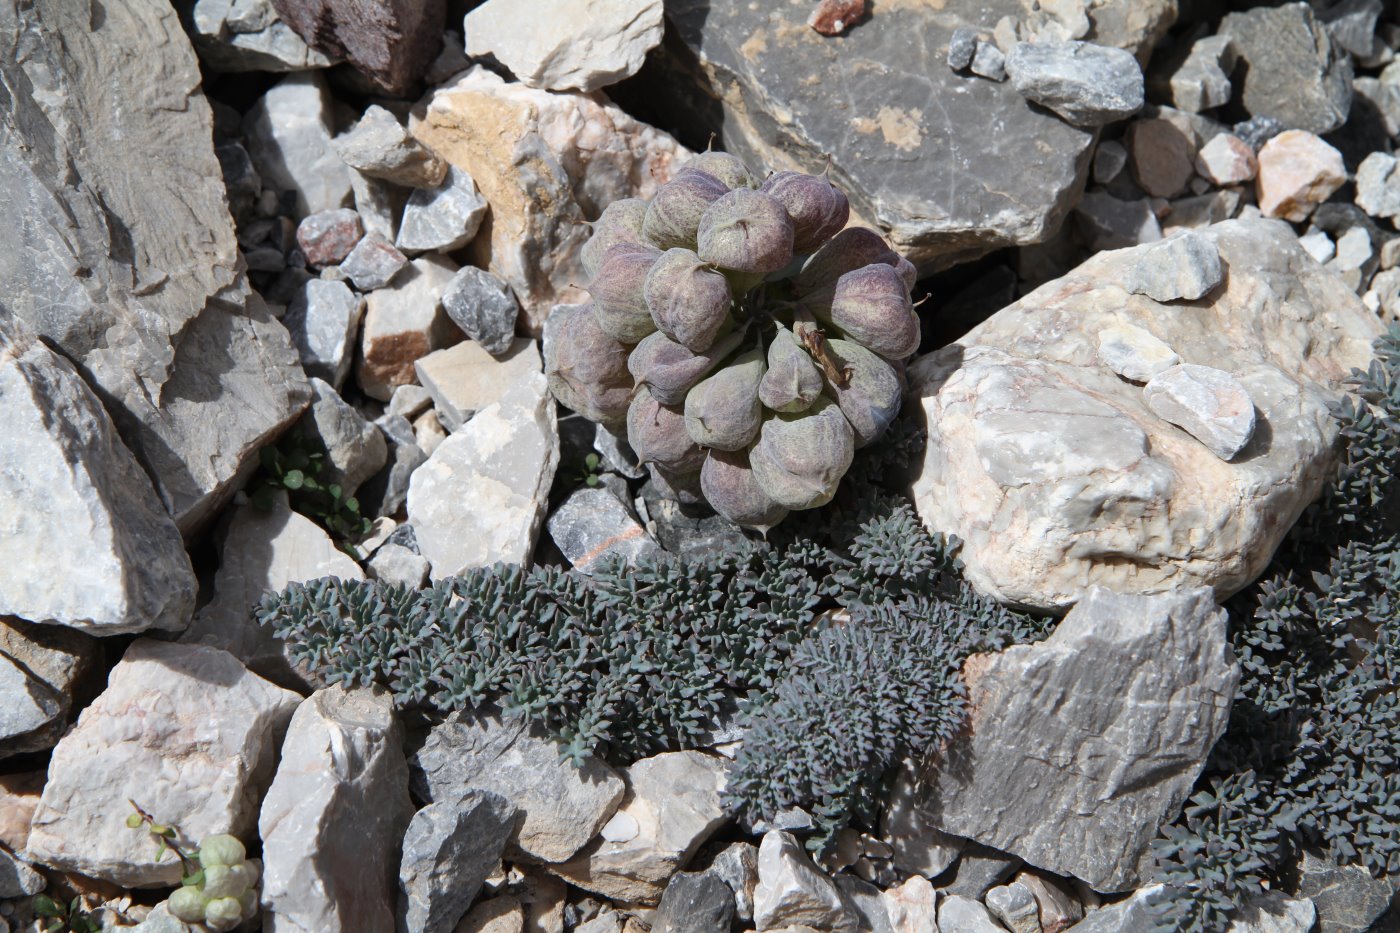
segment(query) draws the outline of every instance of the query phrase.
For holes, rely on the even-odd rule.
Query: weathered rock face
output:
[[[1132,889],[1150,863],[1149,847],[1161,823],[1175,816],[1226,724],[1238,674],[1226,637],[1226,617],[1204,587],[1160,597],[1123,596],[1095,586],[1046,641],[968,660],[965,670],[971,714],[966,732],[929,766],[927,808],[941,827],[1016,855],[1041,868],[1078,877],[1100,892]]]
[[[264,844],[263,925],[271,933],[309,933],[326,930],[393,930],[401,842],[414,810],[408,795],[408,771],[402,746],[403,734],[390,694],[377,688],[348,690],[337,686],[318,691],[299,705],[288,727],[281,760],[258,817],[258,830]]]
[[[399,870],[400,916],[406,929],[426,933],[450,933],[478,893],[484,880],[496,867],[517,818],[516,808],[502,797],[489,792],[469,791],[459,799],[433,803],[415,813],[403,838],[403,855]]]
[[[1126,291],[1146,247],[1099,254],[1068,275],[1050,283],[998,313],[954,344],[913,364],[909,374],[926,416],[930,439],[912,494],[929,528],[962,538],[967,576],[976,586],[1004,601],[1044,609],[1064,609],[1094,582],[1124,592],[1162,592],[1187,585],[1210,585],[1222,599],[1256,578],[1301,510],[1315,497],[1332,464],[1335,426],[1326,408],[1353,367],[1365,367],[1380,326],[1340,278],[1318,266],[1284,224],[1257,219],[1224,222],[1201,231],[1218,249],[1225,282],[1197,301],[1165,304]],[[1253,440],[1228,463],[1186,432],[1153,414],[1141,386],[1118,376],[1120,348],[1104,358],[1099,335],[1120,324],[1145,330],[1186,362],[1221,369],[1242,382],[1257,410]]]
[[[249,291],[237,268],[239,254],[212,139],[210,107],[198,91],[201,73],[174,10],[157,0],[110,4],[98,19],[83,4],[47,1],[0,9],[0,81],[8,90],[8,102],[0,116],[0,198],[12,212],[0,232],[0,312],[19,318],[74,360],[108,409],[124,440],[155,483],[161,500],[186,534],[217,506],[264,441],[292,419],[309,397],[287,333]]]
[[[519,716],[453,714],[443,723],[433,728],[424,746],[414,757],[415,794],[435,802],[454,802],[470,789],[489,791],[505,798],[523,814],[511,841],[530,858],[547,862],[564,862],[589,842],[614,812],[626,792],[623,780],[612,768],[593,758],[581,768],[560,760],[558,746],[530,734],[527,722]]]
[[[158,862],[149,834],[131,831],[124,822],[131,811],[128,798],[159,818],[175,820],[188,842],[219,832],[247,838],[255,823],[259,799],[272,776],[277,745],[300,698],[248,672],[231,654],[215,648],[143,640],[133,643],[110,674],[106,690],[80,715],[77,725],[57,745],[28,840],[26,857],[50,866],[129,887],[174,885],[181,879],[180,863],[168,857]]]
[[[271,0],[284,21],[314,49],[347,61],[391,92],[400,93],[408,89],[431,65],[441,46],[447,0]]]
[[[1325,25],[1317,19],[1308,3],[1294,2],[1271,8],[1259,8],[1229,14],[1220,22],[1219,34],[1228,36],[1245,67],[1237,70],[1243,104],[1252,116],[1273,117],[1288,127],[1321,134],[1343,125],[1349,112],[1352,98],[1352,57],[1334,46]]]
[[[99,640],[67,627],[29,623],[17,618],[0,616],[0,662],[9,662],[12,666],[5,671],[6,687],[0,691],[6,698],[0,717],[0,756],[50,748],[60,739],[75,696],[103,653]],[[7,803],[0,792],[0,810]],[[6,834],[0,831],[0,843],[6,842]]]
[[[302,73],[289,76],[267,91],[245,117],[243,126],[249,145],[249,153],[266,186],[295,193],[298,215],[304,215],[341,209],[351,194],[351,172],[333,148],[334,122],[333,103],[326,79],[317,73]]]
[[[331,575],[344,579],[363,579],[364,574],[354,560],[338,549],[322,528],[288,507],[286,496],[278,496],[271,511],[262,511],[249,502],[234,512],[221,551],[221,564],[215,579],[215,597],[203,607],[180,639],[189,643],[211,645],[230,652],[257,673],[277,683],[296,689],[318,686],[284,654],[285,643],[252,618],[252,612],[265,593],[279,591],[292,582],[303,582]]]
[[[758,930],[776,930],[787,926],[802,925],[838,933],[854,933],[860,928],[857,914],[849,900],[828,877],[814,866],[801,844],[790,834],[773,829],[764,835],[759,854],[759,881],[754,896],[754,919]]]
[[[194,607],[195,579],[178,529],[158,500],[145,473],[122,442],[100,402],[68,361],[49,350],[21,323],[0,318],[0,464],[0,589],[0,613],[109,635],[150,628],[182,629]]]
[[[676,34],[698,61],[697,83],[722,102],[724,145],[757,166],[821,173],[830,161],[832,181],[849,195],[853,211],[885,232],[896,247],[926,271],[1003,246],[1039,242],[1055,232],[1078,198],[1087,172],[1094,134],[1072,126],[1024,101],[1011,84],[956,73],[944,62],[953,31],[961,25],[991,30],[1003,13],[1020,17],[1030,12],[1017,2],[889,3],[835,42],[806,26],[807,6],[786,4],[717,4],[704,0],[666,0],[666,11]],[[1146,20],[1094,40],[1131,48],[1170,19],[1173,12],[1158,4],[1141,5]],[[970,132],[989,113],[997,113],[997,132]],[[1105,3],[1105,20],[1117,20],[1115,13],[1134,4]],[[1018,150],[1042,154],[1031,161],[1007,158]]]
[[[436,448],[426,463],[411,475],[406,507],[423,555],[431,562],[434,580],[498,562],[528,564],[547,503],[548,494],[559,460],[555,406],[542,373],[530,373]]]
[[[600,97],[576,93],[552,93],[506,82],[485,68],[473,67],[448,86],[438,89],[410,124],[414,134],[440,156],[475,179],[491,210],[471,246],[473,263],[496,274],[513,289],[524,310],[523,325],[537,337],[553,303],[582,301],[581,287],[588,280],[577,254],[590,235],[584,221],[596,220],[609,202],[628,197],[649,198],[690,152],[668,135],[638,122]]]

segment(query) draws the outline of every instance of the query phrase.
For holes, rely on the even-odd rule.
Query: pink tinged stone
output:
[[[342,208],[318,212],[307,217],[298,225],[296,236],[298,244],[309,265],[317,267],[337,264],[347,256],[365,234],[358,214],[352,210]]]
[[[1217,186],[1225,186],[1243,183],[1251,180],[1256,176],[1258,165],[1254,152],[1245,142],[1232,134],[1223,133],[1214,137],[1201,148],[1195,159],[1196,172]]]
[[[1333,194],[1346,181],[1347,176],[1341,153],[1314,134],[1300,130],[1288,130],[1273,138],[1261,148],[1258,158],[1257,196],[1260,209],[1265,216],[1299,222],[1306,219],[1313,209]]]
[[[1244,385],[1232,374],[1211,367],[1191,364],[1179,364],[1153,377],[1144,388],[1145,399],[1152,412],[1187,431],[1223,460],[1231,460],[1249,441],[1255,429],[1255,407]]]

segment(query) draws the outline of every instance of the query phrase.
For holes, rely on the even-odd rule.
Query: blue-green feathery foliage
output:
[[[1400,517],[1400,326],[1394,325],[1376,345],[1376,362],[1352,381],[1365,405],[1349,399],[1335,408],[1344,449],[1336,479],[1295,530],[1264,581],[1231,604],[1232,640],[1242,674],[1227,730],[1215,749],[1190,804],[1157,845],[1159,876],[1176,894],[1161,904],[1160,929],[1206,933],[1224,929],[1237,907],[1266,888],[1288,890],[1306,847],[1342,863],[1365,865],[1375,876],[1400,874],[1400,537],[1396,533]]]

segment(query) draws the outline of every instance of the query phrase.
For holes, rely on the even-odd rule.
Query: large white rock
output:
[[[37,622],[62,624],[100,634],[183,628],[194,607],[196,581],[177,527],[159,501],[149,479],[121,439],[99,400],[68,361],[43,346],[21,322],[0,317],[0,520],[0,612]]]
[[[257,818],[263,845],[264,875],[262,885],[263,928],[271,933],[319,933],[334,930],[393,931],[401,842],[414,810],[408,794],[408,771],[403,749],[403,734],[391,696],[380,688],[347,690],[335,685],[317,692],[298,706],[287,730],[278,770]]]
[[[648,51],[660,44],[663,30],[663,2],[657,0],[489,0],[468,13],[464,22],[465,50],[472,57],[492,55],[521,81],[532,88],[597,90],[636,73],[641,67]]]
[[[1381,325],[1340,278],[1316,264],[1286,224],[1258,219],[1219,223],[1198,233],[1214,242],[1225,274],[1223,283],[1196,302],[1165,305],[1125,288],[1148,247],[1102,253],[991,317],[960,340],[910,366],[910,380],[929,429],[929,443],[912,491],[920,514],[930,529],[960,537],[967,576],[979,589],[1001,600],[1040,609],[1063,610],[1095,582],[1123,592],[1159,592],[1204,583],[1225,599],[1257,576],[1303,508],[1316,496],[1333,467],[1336,424],[1327,411],[1353,367],[1366,367]],[[1177,354],[1183,363],[1214,367],[1238,378],[1258,411],[1254,439],[1229,463],[1152,411],[1141,387],[1120,377],[1111,354],[1106,361],[1100,335],[1120,325],[1142,329]]]
[[[859,923],[856,912],[846,897],[829,878],[814,865],[800,843],[789,833],[772,829],[764,835],[759,852],[759,882],[754,893],[754,919],[758,931],[776,930],[791,926],[804,926],[833,933],[856,933]]]
[[[302,216],[345,206],[351,195],[350,171],[332,146],[333,128],[332,101],[324,78],[314,71],[290,75],[266,92],[243,120],[250,155],[265,184],[296,193],[298,213]]]
[[[182,641],[219,647],[233,654],[259,675],[284,685],[302,690],[315,682],[310,672],[297,669],[284,653],[284,642],[254,620],[252,612],[265,593],[279,591],[292,582],[304,582],[328,576],[357,580],[365,577],[358,564],[338,548],[322,528],[306,517],[289,509],[285,494],[275,497],[272,509],[265,512],[248,502],[234,512],[220,551],[220,566],[215,578],[213,599],[199,611],[190,627],[180,636]]]
[[[508,82],[479,65],[433,93],[422,115],[411,121],[411,131],[439,156],[473,176],[490,206],[490,231],[477,236],[470,246],[473,264],[490,270],[512,287],[523,308],[522,324],[537,337],[553,304],[581,301],[586,277],[578,253],[590,234],[584,221],[595,220],[610,202],[627,197],[649,198],[690,153],[666,133],[640,123],[597,95],[554,93]]]
[[[176,826],[190,845],[213,833],[229,833],[249,841],[262,793],[272,776],[277,746],[300,697],[251,673],[229,653],[210,647],[142,640],[133,643],[109,675],[106,689],[82,714],[53,752],[42,797],[33,817],[25,858],[127,887],[174,885],[182,876],[179,862],[168,855],[158,862],[151,835],[126,827],[130,799],[157,818]]]
[[[499,562],[522,564],[529,563],[559,459],[555,406],[543,373],[529,373],[498,400],[485,408],[436,448],[430,458],[412,474],[407,499],[408,520],[414,527],[421,552],[431,563],[434,580],[454,575],[467,569]]]
[[[596,840],[570,861],[549,868],[572,884],[620,902],[657,905],[671,875],[682,869],[701,844],[726,820],[721,797],[727,781],[728,761],[696,751],[663,753],[637,762],[623,772],[627,788],[622,804]]]

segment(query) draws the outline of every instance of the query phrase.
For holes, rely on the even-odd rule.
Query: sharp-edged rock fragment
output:
[[[759,853],[759,882],[755,892],[755,920],[758,930],[775,930],[791,926],[805,926],[832,933],[857,933],[859,920],[853,907],[832,881],[813,864],[800,843],[788,833],[772,829],[764,835]]]
[[[377,105],[370,105],[351,130],[332,141],[336,151],[346,164],[366,175],[400,185],[417,188],[433,188],[442,184],[446,178],[447,166],[409,134],[407,130],[392,113]]]
[[[1048,108],[1076,126],[1094,127],[1124,119],[1137,112],[1144,103],[1144,83],[1142,71],[1132,53],[1121,49],[1077,41],[1059,42],[1016,43],[1006,58],[1006,70],[1015,89],[1032,102]]]
[[[596,840],[568,861],[549,868],[571,884],[620,902],[653,905],[659,902],[668,879],[685,866],[698,847],[727,819],[721,799],[727,779],[729,763],[725,759],[695,751],[663,753],[637,762],[623,772],[627,791],[619,807]]]
[[[20,321],[0,319],[0,464],[0,595],[0,612],[32,621],[65,625],[102,635],[141,631],[148,628],[179,629],[185,626],[194,607],[195,578],[178,529],[157,498],[146,474],[122,441],[102,405],[70,363],[47,348]]]
[[[1386,910],[1394,894],[1391,880],[1374,878],[1365,867],[1357,865],[1342,866],[1304,851],[1297,897],[1311,900],[1316,910],[1319,933],[1365,933]]]
[[[1158,909],[1170,897],[1163,884],[1152,884],[1139,889],[1126,899],[1087,913],[1083,920],[1070,928],[1075,933],[1148,933],[1159,928]]]
[[[324,78],[317,73],[308,72],[288,76],[267,91],[244,119],[250,154],[265,184],[295,193],[299,216],[341,208],[351,195],[350,173],[332,147],[333,122],[331,97]]]
[[[413,253],[431,250],[445,252],[456,249],[472,241],[480,228],[489,206],[470,174],[456,167],[449,167],[444,181],[434,187],[419,188],[411,194],[405,206],[395,245],[399,249]]]
[[[1213,35],[1198,39],[1193,43],[1187,56],[1169,77],[1169,89],[1173,106],[1186,112],[1195,113],[1221,106],[1229,102],[1232,90],[1230,75],[1234,68],[1236,57],[1232,41],[1228,35]]]
[[[992,914],[1012,933],[1041,933],[1042,929],[1040,918],[1039,904],[1030,888],[1019,883],[1013,883],[992,888],[985,896],[985,903]]]
[[[1311,133],[1299,130],[1287,130],[1272,138],[1259,149],[1256,185],[1259,208],[1265,217],[1276,217],[1298,222],[1304,221],[1316,206],[1329,198],[1348,179],[1341,152]]]
[[[1143,389],[1148,406],[1155,414],[1188,432],[1223,460],[1230,460],[1246,446],[1253,435],[1256,421],[1255,407],[1245,386],[1230,373],[1210,367],[1191,364],[1179,364],[1154,376]]]
[[[1167,344],[1156,337],[1149,331],[1136,325],[1124,323],[1114,323],[1100,330],[1098,336],[1098,359],[1123,378],[1138,382],[1146,382],[1160,373],[1178,364],[1181,358]]]
[[[1230,37],[1238,56],[1248,66],[1235,72],[1243,78],[1239,90],[1244,107],[1252,117],[1270,117],[1278,120],[1287,128],[1322,134],[1341,126],[1347,118],[1351,103],[1352,66],[1350,56],[1335,49],[1324,25],[1317,20],[1309,3],[1293,2],[1274,7],[1263,7],[1227,14],[1221,22],[1217,34]]]
[[[446,289],[442,299],[444,309],[449,317],[465,334],[493,355],[501,356],[511,349],[520,305],[507,285],[490,272],[471,266],[461,268]]]
[[[11,737],[0,742],[0,756],[50,748],[60,739],[76,695],[87,689],[85,682],[103,656],[102,644],[97,639],[65,626],[30,623],[17,618],[0,616],[0,657],[14,663],[18,670],[7,673],[11,702],[6,705],[7,714],[0,715],[8,724],[0,728]],[[35,710],[43,711],[43,721],[24,729],[26,719],[32,724]],[[0,832],[0,843],[9,844],[5,832]],[[0,790],[0,804],[7,803]]]
[[[290,509],[284,494],[273,497],[271,509],[265,511],[248,502],[234,512],[221,548],[219,569],[214,579],[214,598],[200,610],[182,638],[185,642],[214,646],[230,652],[253,671],[278,684],[303,691],[317,684],[313,673],[296,667],[285,653],[285,643],[251,616],[264,594],[282,590],[289,584],[331,576],[349,580],[363,579],[363,573],[354,560],[337,548],[325,530],[308,518]]]
[[[389,693],[381,689],[334,686],[319,690],[296,707],[282,745],[282,756],[258,817],[258,831],[264,847],[261,901],[264,928],[274,931],[393,930],[401,843],[414,810],[408,794],[408,771],[402,746],[404,734]]]
[[[4,653],[0,653],[0,758],[21,753],[46,749],[54,745],[62,728],[65,706],[59,694],[49,685],[35,677]],[[0,893],[0,897],[17,895]]]
[[[651,933],[711,933],[730,930],[735,912],[734,894],[726,884],[713,874],[680,872],[673,876],[667,885],[651,923]]]
[[[906,765],[900,769],[887,801],[882,822],[882,836],[892,846],[892,862],[900,871],[916,874],[928,879],[936,878],[952,866],[967,843],[966,839],[941,832],[934,823],[931,815],[923,808],[918,787],[919,781],[915,770]]]
[[[1040,923],[1043,933],[1061,933],[1082,919],[1085,914],[1084,906],[1063,879],[1056,878],[1031,870],[1018,872],[1014,882],[1029,889],[1038,903]]]
[[[615,83],[638,72],[648,52],[661,43],[663,27],[663,0],[536,0],[525,4],[515,0],[488,0],[468,13],[463,25],[467,54],[474,57],[492,56],[530,88],[593,91]]]
[[[460,341],[460,332],[441,309],[441,296],[458,268],[450,260],[439,256],[425,256],[414,260],[400,272],[391,285],[374,291],[368,296],[360,344],[361,351],[357,366],[357,381],[362,391],[372,398],[388,401],[397,386],[416,382],[415,362],[436,350]]]
[[[1396,172],[1397,161],[1395,157],[1384,152],[1377,151],[1369,154],[1358,167],[1355,180],[1356,186],[1355,203],[1371,217],[1395,219],[1400,216],[1400,173]]]
[[[1232,918],[1226,933],[1310,933],[1317,928],[1318,910],[1312,901],[1306,897],[1292,898],[1280,891],[1267,891],[1246,901]],[[1323,924],[1319,933],[1341,933],[1341,931],[1328,930],[1327,925]]]
[[[364,231],[359,215],[353,210],[346,208],[319,211],[304,218],[298,226],[296,232],[296,242],[307,262],[315,268],[339,264],[350,252],[363,236]]]
[[[1005,81],[1007,77],[1007,61],[1006,56],[997,45],[991,42],[981,41],[977,46],[970,68],[972,74],[997,82]]]
[[[892,933],[929,933],[936,930],[936,896],[932,884],[921,875],[912,875],[900,885],[886,889],[882,895],[886,914]]]
[[[283,321],[296,347],[303,368],[308,376],[322,379],[337,388],[341,387],[349,373],[365,308],[365,301],[342,282],[323,279],[308,279],[287,308]]]
[[[439,417],[449,431],[458,431],[476,413],[498,401],[515,386],[543,369],[537,342],[528,338],[515,338],[505,354],[494,356],[479,343],[467,341],[430,354],[417,361],[415,368],[419,382],[430,394]]]
[[[326,449],[323,478],[327,483],[339,485],[345,498],[351,498],[360,485],[383,467],[387,459],[387,444],[381,431],[341,397],[331,385],[314,377],[311,382],[315,394],[312,405],[299,423],[307,436]]]
[[[1135,887],[1151,860],[1149,846],[1161,824],[1175,816],[1226,723],[1239,674],[1226,638],[1225,615],[1203,587],[1162,597],[1123,596],[1095,586],[1077,604],[1047,641],[971,658],[965,667],[972,713],[967,732],[930,763],[928,805],[945,829],[977,838],[1041,867],[1078,877],[1098,891],[1122,891]],[[1062,814],[1047,822],[1044,813]]]
[[[454,933],[524,933],[526,916],[523,906],[519,898],[512,895],[501,895],[480,902],[474,906],[457,927]]]
[[[1196,171],[1203,177],[1214,184],[1224,186],[1239,184],[1250,181],[1255,177],[1258,167],[1256,156],[1251,148],[1240,138],[1228,133],[1221,133],[1206,142],[1196,154],[1195,163]]]
[[[1094,191],[1085,195],[1074,212],[1094,251],[1107,251],[1156,241],[1162,239],[1162,230],[1150,203],[1145,199],[1124,201],[1104,191]]]
[[[1129,292],[1146,295],[1159,302],[1182,300],[1193,301],[1203,297],[1220,284],[1223,274],[1218,251],[1212,238],[1190,230],[1177,233],[1142,249],[1140,259],[1133,267],[1127,286]]]
[[[733,894],[735,906],[735,916],[745,924],[754,920],[754,895],[758,880],[758,848],[747,842],[734,842],[721,851],[713,860],[707,872],[722,880]]]
[[[963,71],[970,68],[977,49],[979,38],[977,30],[968,26],[960,26],[954,30],[948,42],[948,50],[946,59],[948,67],[956,71]]]
[[[1184,191],[1193,175],[1196,148],[1191,136],[1170,120],[1159,118],[1136,120],[1130,125],[1127,137],[1132,176],[1142,190],[1153,197],[1170,198]]]
[[[519,816],[515,806],[498,794],[472,789],[457,799],[431,803],[413,815],[403,839],[403,851],[399,871],[400,907],[403,929],[425,933],[451,933],[476,897],[489,874],[495,869]]]
[[[446,0],[271,0],[284,21],[313,48],[332,56],[345,59],[391,93],[404,93],[422,75],[433,61],[442,43],[446,10]]]
[[[411,550],[398,544],[388,543],[377,549],[366,564],[366,573],[369,578],[391,584],[403,585],[415,589],[423,586],[427,582],[431,567],[425,558]]]
[[[987,907],[977,899],[955,894],[941,898],[937,911],[937,921],[939,933],[1003,933],[1003,928],[992,917]]]
[[[454,802],[470,789],[493,792],[505,798],[523,814],[510,842],[532,860],[550,863],[564,862],[584,847],[608,821],[624,797],[625,784],[617,772],[597,758],[591,758],[580,768],[560,759],[558,745],[531,734],[528,721],[517,715],[457,713],[432,729],[425,744],[413,757],[413,782],[416,795],[434,802]]]
[[[490,207],[489,233],[472,240],[472,263],[493,272],[509,285],[524,307],[523,325],[536,336],[554,303],[580,300],[586,277],[578,254],[590,233],[584,221],[596,218],[607,204],[626,197],[650,198],[690,153],[667,134],[638,122],[601,98],[575,93],[553,93],[507,82],[478,65],[433,93],[422,116],[410,123],[414,134],[449,163],[474,178]]]
[[[270,0],[197,0],[190,15],[194,42],[201,60],[215,72],[240,72],[255,71],[288,72],[329,67],[332,63],[328,57],[309,48],[297,34],[279,18]]]
[[[151,814],[177,814],[181,841],[192,844],[212,833],[228,833],[248,839],[256,821],[258,801],[272,774],[278,743],[299,697],[248,672],[232,655],[216,648],[143,640],[133,643],[109,676],[106,689],[80,716],[76,727],[58,743],[28,840],[26,856],[45,865],[126,886],[168,886],[180,882],[179,860],[158,860],[148,834],[133,832],[126,824],[131,799]]]
[[[581,488],[570,495],[548,518],[547,527],[552,539],[575,568],[587,575],[599,561],[617,558],[631,565],[644,558],[656,558],[663,552],[624,503],[609,490],[600,488]]]
[[[341,264],[340,270],[361,292],[369,292],[390,284],[399,271],[408,263],[407,258],[382,235],[371,231],[363,237]]]

